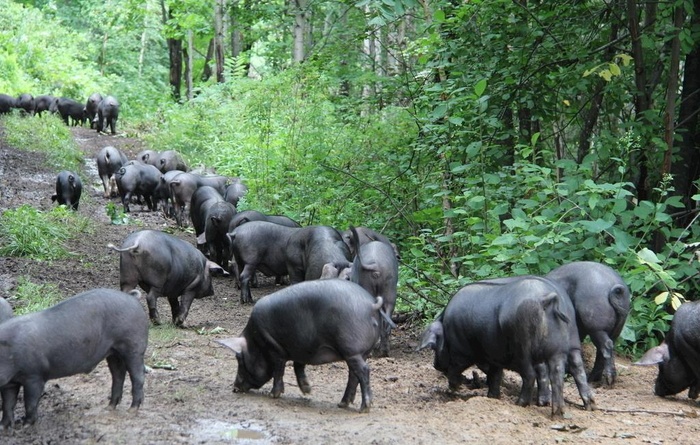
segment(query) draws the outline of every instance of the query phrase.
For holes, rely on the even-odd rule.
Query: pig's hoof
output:
[[[595,401],[592,398],[586,402],[584,402],[584,408],[589,411],[593,411],[597,409]]]
[[[151,318],[151,322],[155,325],[157,326],[161,325],[161,323],[159,319],[157,318]]]
[[[347,408],[349,405],[350,404],[346,401],[342,400],[337,406],[340,408]]]
[[[300,386],[300,390],[301,390],[303,394],[310,394],[312,389],[311,390],[311,386],[309,384],[305,384]]]
[[[360,407],[359,413],[369,413],[370,411],[370,406],[368,405],[364,405]]]

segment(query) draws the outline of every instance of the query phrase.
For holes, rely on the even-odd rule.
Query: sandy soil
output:
[[[633,444],[698,443],[700,430],[697,405],[684,394],[664,399],[652,395],[656,369],[632,366],[625,358],[617,357],[619,379],[614,388],[595,387],[598,411],[583,411],[572,380],[567,379],[565,393],[568,402],[566,419],[551,420],[549,408],[515,406],[521,380],[516,374],[506,373],[501,400],[486,399],[486,390],[462,388],[457,394],[448,392],[446,379],[432,368],[431,351],[414,352],[422,326],[403,323],[393,333],[391,358],[370,358],[373,405],[370,414],[358,414],[358,404],[344,410],[336,406],[342,396],[348,371],[343,362],[307,368],[314,391],[306,397],[298,390],[290,365],[285,376],[286,393],[274,400],[268,394],[272,383],[244,395],[231,392],[237,366],[233,355],[213,340],[241,332],[252,307],[240,305],[237,290],[231,278],[215,278],[215,297],[194,301],[184,330],[151,328],[146,361],[155,370],[147,375],[145,402],[137,413],[126,412],[131,397],[128,381],[123,402],[115,412],[106,409],[111,378],[104,362],[91,373],[50,381],[40,403],[38,424],[0,433],[0,444],[108,444],[343,443],[502,443],[506,444],[575,443]],[[86,128],[74,128],[74,137],[87,156],[82,174],[84,187],[79,213],[94,219],[94,230],[70,242],[71,258],[47,263],[18,258],[0,258],[0,296],[11,296],[19,275],[38,283],[55,283],[66,297],[95,287],[118,287],[118,256],[106,248],[107,243],[119,244],[129,232],[145,228],[163,229],[194,243],[194,234],[178,230],[163,216],[132,206],[132,225],[110,225],[94,160],[95,153],[105,145],[115,145],[132,156],[143,148],[141,142],[127,137],[100,135]],[[50,209],[56,171],[46,166],[44,156],[8,147],[0,138],[0,212],[26,203],[41,209]],[[272,281],[263,280],[261,287],[253,290],[256,299],[276,290]],[[162,314],[169,314],[166,299],[159,302]],[[14,413],[18,420],[23,414],[22,399]]]

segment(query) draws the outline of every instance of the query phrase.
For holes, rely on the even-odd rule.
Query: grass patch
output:
[[[46,154],[51,168],[59,170],[68,170],[78,173],[84,161],[83,153],[76,144],[68,126],[57,116],[48,114],[38,117],[21,116],[17,114],[4,116],[2,121],[5,128],[5,139],[9,145],[21,150],[28,150],[41,152]]]
[[[152,325],[149,329],[149,342],[155,346],[160,347],[171,343],[181,338],[182,329],[177,327],[171,323],[164,323],[160,325]]]
[[[91,221],[87,218],[62,206],[53,207],[50,212],[45,212],[28,205],[22,205],[16,209],[5,211],[0,217],[0,255],[26,257],[37,260],[53,260],[68,257],[68,251],[65,247],[65,242],[77,235],[91,228]]]
[[[9,300],[12,303],[15,315],[22,315],[43,310],[54,305],[63,300],[63,298],[57,286],[52,284],[40,284],[32,283],[25,275],[18,278],[18,286],[16,291]]]

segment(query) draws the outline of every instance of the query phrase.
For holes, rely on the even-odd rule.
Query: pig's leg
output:
[[[132,195],[132,191],[127,191],[122,198],[122,202],[125,214],[130,212],[129,204],[131,200]]]
[[[149,316],[151,320],[156,326],[161,324],[158,313],[157,308],[157,299],[159,295],[155,290],[156,289],[151,289],[146,296],[147,305],[149,310]]]
[[[603,377],[607,386],[612,386],[616,378],[616,371],[614,363],[614,343],[605,331],[598,331],[591,334],[591,339],[597,349],[595,362],[592,370],[589,376],[589,381],[600,381]]]
[[[535,367],[537,374],[537,381],[538,391],[537,406],[548,406],[551,402],[551,394],[549,377],[548,372],[547,364],[543,363],[538,363]]]
[[[487,397],[492,398],[500,398],[500,390],[503,374],[503,368],[497,367],[494,365],[490,365],[487,374],[487,384],[488,388]]]
[[[255,276],[255,264],[245,264],[239,278],[241,289],[241,304],[252,303],[253,301],[250,289],[251,281]]]
[[[35,423],[38,417],[38,406],[39,400],[43,393],[45,384],[45,381],[39,378],[33,378],[24,383],[24,389],[25,411],[25,417],[23,423],[31,425]]]
[[[119,195],[118,194],[118,190],[115,178],[113,174],[109,179],[109,187],[108,196],[104,197],[108,198]]]
[[[115,408],[120,402],[122,397],[123,389],[126,373],[126,365],[120,356],[115,354],[107,357],[108,366],[112,377],[112,381],[110,401],[108,406],[111,408]]]
[[[103,184],[104,192],[104,198],[109,198],[110,196],[111,189],[110,176],[108,175],[103,175],[100,177]]]
[[[177,326],[182,327],[187,317],[192,303],[196,296],[194,292],[190,291],[186,291],[180,298],[179,309],[176,316],[175,306],[173,304],[173,300],[170,299],[173,317],[173,321]],[[175,298],[174,302],[177,303],[177,298]]]
[[[3,415],[0,424],[3,428],[11,428],[14,424],[14,408],[15,408],[20,388],[20,384],[8,384],[0,390],[0,394],[2,397],[2,405]]]
[[[187,310],[185,306],[185,295],[182,296],[183,304],[181,305],[178,297],[176,295],[175,297],[169,296],[168,301],[170,305],[171,310],[172,322],[177,326],[182,326],[183,321],[186,316]],[[183,318],[181,312],[185,312],[185,316]]]
[[[311,387],[307,377],[305,373],[305,364],[296,362],[294,362],[294,369],[298,385],[303,394],[309,394],[311,391]]]
[[[144,392],[143,388],[145,379],[144,363],[143,358],[143,353],[136,353],[136,352],[124,358],[124,361],[130,377],[132,388],[132,403],[129,409],[132,410],[137,410],[143,401],[144,397]]]
[[[273,387],[271,391],[272,398],[279,398],[282,393],[284,393],[284,387],[283,376],[284,374],[286,361],[281,359],[273,359]]]
[[[355,356],[348,359],[347,362],[351,372],[359,382],[362,396],[362,400],[360,408],[360,413],[369,413],[371,405],[372,396],[369,377],[370,377],[370,372],[369,367],[362,356]],[[351,385],[351,379],[348,380],[348,389]],[[356,388],[358,384],[354,383],[354,388]]]
[[[354,403],[357,387],[359,384],[359,380],[356,374],[350,367],[350,363],[348,360],[348,365],[349,369],[348,374],[348,379],[345,391],[340,403],[339,402],[338,407],[343,408],[347,408],[350,404]]]
[[[547,367],[549,375],[552,393],[552,417],[563,417],[564,411],[564,403],[563,386],[565,370],[565,358],[563,354],[561,355],[557,355],[549,360]]]
[[[586,410],[595,410],[595,402],[587,380],[580,349],[571,349],[567,357],[568,371],[573,377]]]
[[[380,342],[378,350],[378,357],[389,357],[389,336],[391,329],[387,321],[380,317],[380,326],[381,324],[380,333]]]
[[[528,406],[531,404],[533,396],[533,389],[535,384],[536,376],[535,368],[529,363],[521,363],[521,371],[522,385],[520,394],[516,404],[520,406]]]

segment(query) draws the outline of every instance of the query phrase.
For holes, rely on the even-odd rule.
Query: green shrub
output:
[[[66,257],[69,253],[65,247],[66,241],[89,228],[90,220],[68,209],[64,206],[59,206],[46,213],[28,205],[24,205],[12,210],[7,210],[0,217],[0,255],[28,257],[37,260],[53,260]]]
[[[50,167],[58,171],[63,170],[69,170],[80,174],[80,168],[84,162],[84,155],[77,145],[69,129],[60,118],[55,115],[45,114],[40,118],[23,117],[18,115],[6,116],[3,121],[5,129],[5,138],[8,144],[18,149],[46,153]]]
[[[21,315],[39,311],[52,306],[60,302],[63,298],[57,286],[53,284],[38,284],[32,283],[28,277],[22,276],[18,278],[18,285],[16,290],[10,298],[14,311],[14,315]]]

